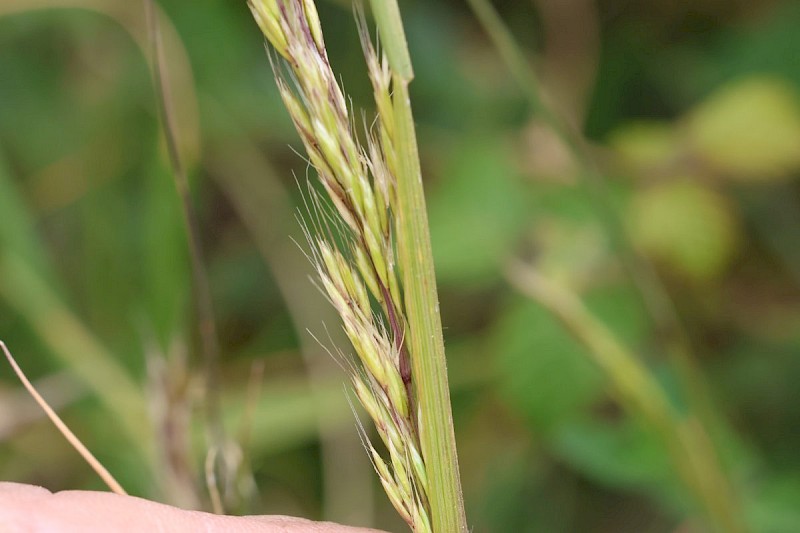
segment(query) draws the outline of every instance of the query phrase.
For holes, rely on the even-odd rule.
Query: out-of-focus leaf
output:
[[[678,153],[679,145],[679,139],[673,127],[669,123],[638,121],[629,123],[615,131],[610,138],[610,145],[621,157],[625,163],[631,165],[634,170],[645,171],[666,163]]]
[[[755,499],[753,499],[747,509],[749,519],[755,531],[766,533],[792,533],[800,531],[800,508],[797,504],[800,499],[800,477],[794,474],[778,475],[770,480],[766,486],[762,487]]]
[[[673,506],[681,501],[682,487],[679,483],[662,443],[638,423],[628,419],[612,422],[581,420],[561,426],[551,437],[550,442],[555,453],[581,473],[605,485],[621,488],[642,490]]]
[[[720,90],[695,109],[687,124],[688,137],[695,154],[725,175],[735,179],[751,181],[767,180],[785,177],[789,172],[800,168],[800,104],[793,88],[782,80],[776,78],[753,76],[733,83]]]
[[[437,274],[441,280],[450,283],[486,284],[499,278],[500,266],[510,253],[525,219],[526,205],[521,184],[514,180],[516,174],[511,157],[503,142],[487,137],[481,137],[466,142],[451,153],[443,168],[441,180],[430,194],[430,222]]]
[[[598,318],[604,322],[620,341],[626,345],[635,353],[644,340],[648,330],[649,319],[643,311],[640,298],[634,289],[625,285],[612,285],[596,288],[586,295],[584,299],[588,307]]]
[[[603,230],[592,224],[568,223],[559,218],[554,217],[549,219],[540,219],[535,225],[535,241],[537,256],[537,269],[549,278],[571,287],[580,287],[589,284],[594,272],[601,268],[608,259],[608,249],[606,237]]]
[[[719,395],[726,406],[738,415],[740,424],[746,425],[752,433],[751,441],[775,464],[785,461],[797,465],[797,432],[786,429],[800,427],[800,389],[796,386],[800,378],[800,328],[795,327],[793,337],[785,340],[741,340],[725,353],[723,358],[711,369]]]
[[[536,432],[546,432],[578,415],[602,396],[606,382],[599,369],[591,362],[583,346],[578,344],[558,321],[536,303],[527,302],[517,305],[501,318],[493,339],[493,349],[498,355],[500,389],[515,407],[528,417]],[[645,330],[645,322],[635,295],[627,289],[613,287],[591,293],[586,298],[588,306],[627,344],[637,346]]]
[[[501,391],[515,407],[529,419],[535,432],[546,431],[581,411],[595,400],[601,392],[602,378],[599,372],[581,352],[582,347],[565,332],[559,323],[542,308],[531,302],[524,302],[512,309],[501,319],[495,334],[493,346],[498,358]]]
[[[737,223],[726,199],[715,191],[689,181],[676,181],[658,185],[639,192],[633,199],[629,208],[628,223],[636,244],[646,252],[672,268],[694,280],[705,281],[718,276],[729,262],[737,247],[738,235]]]
[[[26,206],[26,202],[9,173],[4,160],[0,157],[0,213],[2,213],[2,224],[0,224],[0,246],[3,250],[17,254],[32,269],[46,277],[48,282],[52,281],[52,276],[47,259],[45,250],[36,232],[34,220]]]
[[[580,223],[589,223],[595,220],[595,209],[591,203],[591,199],[584,188],[576,186],[571,186],[544,184],[537,184],[534,194],[535,209],[571,222]]]
[[[151,159],[142,179],[143,194],[140,214],[139,239],[140,268],[143,284],[139,302],[162,347],[166,347],[186,319],[187,299],[190,293],[190,281],[188,261],[188,245],[186,239],[186,231],[181,218],[180,201],[176,194],[172,176],[162,160],[151,154]]]
[[[530,497],[541,489],[543,474],[531,460],[518,452],[513,452],[489,458],[492,464],[492,475],[488,478],[481,501],[476,502],[478,521],[485,531],[513,531],[521,533],[558,530],[563,529],[563,522],[568,522],[572,517]],[[528,504],[523,506],[517,502],[528,500]]]

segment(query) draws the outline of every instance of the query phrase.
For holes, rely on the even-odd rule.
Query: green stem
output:
[[[402,272],[408,329],[407,340],[411,348],[412,376],[418,404],[420,442],[429,478],[429,498],[432,528],[435,533],[466,533],[467,527],[462,495],[451,409],[446,362],[429,230],[414,123],[408,88],[413,75],[401,19],[396,0],[371,0],[372,7],[385,50],[394,74],[393,87],[393,101],[397,135],[396,144],[398,159],[397,193],[398,251]]]
[[[372,12],[378,26],[385,52],[389,60],[392,70],[406,82],[410,82],[414,75],[398,5],[396,0],[371,0]]]
[[[397,180],[399,236],[399,253],[402,267],[407,319],[412,358],[412,374],[420,413],[419,420],[421,446],[430,480],[429,497],[431,508],[433,531],[437,533],[466,532],[467,528],[462,499],[455,440],[453,428],[447,373],[430,238],[413,121],[406,82],[396,77],[394,100],[398,137],[397,142],[399,170]]]

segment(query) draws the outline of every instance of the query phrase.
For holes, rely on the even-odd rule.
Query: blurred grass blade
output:
[[[50,286],[47,277],[51,278],[41,242],[34,230],[32,218],[25,209],[23,199],[14,189],[10,177],[0,162],[0,204],[5,217],[0,232],[0,294],[14,310],[20,313],[45,342],[53,353],[94,391],[125,428],[128,435],[141,450],[146,441],[146,418],[142,405],[142,394],[123,368],[115,363],[115,359],[63,304]]]
[[[176,122],[173,89],[169,83],[159,22],[152,0],[144,0],[148,35],[150,42],[152,70],[163,134],[172,168],[172,175],[181,203],[183,218],[188,240],[196,324],[204,366],[204,404],[210,451],[208,456],[213,463],[205,468],[215,472],[214,465],[218,456],[223,476],[222,483],[227,487],[233,475],[226,455],[222,453],[226,448],[226,434],[220,413],[219,396],[220,348],[211,292],[200,236],[200,227],[192,201],[189,185],[187,161],[182,160]],[[223,502],[216,487],[209,486],[214,510],[218,515],[224,513]],[[217,480],[215,475],[206,478]]]
[[[116,359],[86,328],[80,321],[59,299],[39,276],[20,257],[7,252],[0,255],[0,294],[15,311],[22,315],[55,356],[88,386],[114,415],[118,423],[130,439],[130,443],[146,457],[150,456],[147,445],[149,441],[148,421],[144,408],[144,399],[142,393],[123,368],[116,363]]]
[[[605,177],[599,169],[591,154],[585,140],[578,129],[563,118],[545,98],[539,78],[523,52],[489,0],[467,0],[475,15],[528,100],[534,114],[550,128],[565,145],[581,168],[579,174],[587,191],[592,195],[592,205],[618,253],[629,276],[641,294],[644,305],[656,324],[669,333],[682,348],[671,350],[676,359],[682,358],[689,359],[680,354],[689,351],[683,327],[677,316],[671,299],[649,263],[634,250],[609,193]],[[692,377],[686,381],[693,383],[698,381],[697,372],[688,370]],[[681,361],[681,366],[691,366],[691,362]],[[704,395],[693,390],[693,395],[699,398]]]
[[[5,239],[15,246],[0,256],[0,270],[3,274],[0,291],[12,307],[24,316],[57,357],[79,376],[110,410],[115,413],[134,447],[151,463],[151,451],[147,445],[148,426],[142,394],[123,369],[114,363],[115,359],[67,308],[50,287],[46,266],[39,256],[44,256],[30,244],[38,241],[32,237],[31,224],[20,223],[3,227],[16,229],[17,235],[6,232]],[[155,7],[151,16],[157,20],[162,31],[164,52],[171,68],[163,75],[181,96],[174,106],[175,127],[180,129],[175,149],[184,161],[196,161],[199,146],[197,109],[189,60],[175,29],[159,8]],[[98,13],[114,20],[127,32],[140,48],[145,59],[149,59],[147,25],[140,3],[109,0],[6,0],[0,4],[0,16],[50,9],[81,9]],[[16,213],[21,203],[13,202],[14,195],[3,195],[2,200],[12,204],[4,213]]]
[[[178,149],[184,162],[196,161],[199,151],[199,118],[190,61],[176,29],[160,7],[154,5],[154,16],[158,21],[162,35],[166,60],[170,67],[166,75],[176,94],[182,95],[174,102],[175,124],[179,130],[178,139]],[[117,22],[131,37],[140,49],[144,58],[149,61],[149,38],[144,12],[140,3],[115,0],[3,0],[0,4],[0,17],[40,10],[59,9],[69,9],[86,10],[100,14]]]
[[[35,230],[34,220],[27,208],[23,196],[18,189],[7,168],[4,159],[0,155],[0,211],[3,217],[3,222],[0,226],[0,245],[4,251],[12,251],[20,257],[30,268],[49,281],[53,281],[53,276],[48,264],[45,250]]]

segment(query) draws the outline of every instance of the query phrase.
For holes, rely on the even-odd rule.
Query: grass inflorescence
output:
[[[355,394],[372,419],[388,452],[388,461],[369,443],[367,449],[384,488],[394,507],[415,532],[432,531],[428,495],[428,474],[421,451],[409,345],[406,341],[408,324],[405,310],[396,247],[397,159],[395,141],[397,137],[392,96],[393,73],[385,56],[379,55],[369,36],[363,17],[359,17],[361,36],[377,110],[377,119],[366,131],[366,143],[360,142],[345,97],[330,66],[316,9],[311,0],[249,0],[250,8],[265,36],[288,66],[289,76],[277,65],[275,69],[279,91],[330,201],[340,220],[331,225],[342,234],[337,238],[322,230],[308,236],[313,248],[312,255],[324,292],[338,313],[360,363],[349,366]]]

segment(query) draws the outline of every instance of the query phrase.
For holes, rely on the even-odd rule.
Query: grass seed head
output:
[[[415,532],[430,532],[427,502],[428,480],[424,462],[420,454],[413,388],[408,382],[408,349],[404,344],[406,324],[398,270],[394,255],[396,230],[394,220],[396,158],[394,140],[397,136],[391,90],[394,76],[384,55],[379,55],[371,40],[362,14],[359,27],[378,114],[376,122],[366,131],[366,144],[362,144],[355,133],[344,95],[329,64],[320,23],[313,0],[249,0],[250,9],[265,36],[285,61],[282,68],[273,63],[281,96],[331,203],[343,223],[334,220],[330,229],[343,232],[341,244],[328,233],[321,231],[319,236],[308,235],[321,287],[340,316],[344,330],[360,363],[354,363],[351,379],[356,396],[374,422],[379,435],[387,448],[389,460],[384,460],[370,444],[368,448],[380,480],[392,504]],[[380,306],[373,310],[373,300]]]

